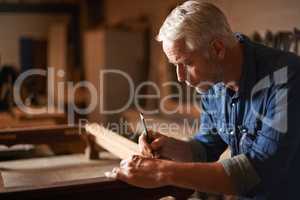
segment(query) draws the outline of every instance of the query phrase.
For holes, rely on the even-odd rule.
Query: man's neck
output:
[[[233,47],[227,50],[223,64],[224,68],[223,80],[224,84],[235,91],[239,91],[239,84],[242,74],[242,68],[244,56],[243,53],[243,46],[241,43],[237,42],[237,44]]]

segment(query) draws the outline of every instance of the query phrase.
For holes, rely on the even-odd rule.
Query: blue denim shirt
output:
[[[206,154],[206,161],[210,162],[217,161],[219,157],[228,146],[231,150],[233,158],[243,156],[242,162],[247,163],[235,162],[225,166],[231,168],[227,170],[235,182],[242,199],[297,199],[300,189],[299,183],[300,179],[300,72],[300,61],[299,57],[293,54],[274,49],[258,44],[252,42],[244,36],[238,35],[240,41],[243,45],[244,53],[244,61],[240,83],[239,91],[235,92],[227,87],[222,83],[217,83],[205,94],[201,96],[201,102],[203,111],[201,115],[201,126],[199,132],[195,137],[194,140],[201,143],[205,148]],[[242,173],[230,173],[238,168]],[[255,182],[249,183],[247,180],[255,177]]]

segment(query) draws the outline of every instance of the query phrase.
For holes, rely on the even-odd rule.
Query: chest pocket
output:
[[[239,143],[239,148],[240,152],[238,153],[246,153],[251,149],[253,144],[256,139],[257,135],[260,133],[260,127],[257,126],[257,123],[250,123],[241,127],[240,133],[241,135]]]

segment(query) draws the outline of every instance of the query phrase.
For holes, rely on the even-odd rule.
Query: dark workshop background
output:
[[[83,119],[103,124],[114,123],[118,124],[119,129],[109,128],[135,142],[142,130],[136,105],[131,103],[128,109],[112,114],[99,113],[100,105],[105,109],[116,109],[125,104],[130,97],[128,82],[123,78],[111,76],[101,80],[98,73],[102,70],[121,70],[129,74],[136,86],[146,81],[151,81],[158,85],[160,92],[159,98],[141,99],[137,103],[146,111],[157,109],[164,98],[176,91],[176,87],[163,87],[163,83],[177,80],[175,70],[168,62],[159,43],[154,40],[166,16],[183,0],[0,0],[0,162],[0,187],[0,191],[7,187],[38,186],[73,180],[103,177],[103,173],[119,165],[119,159],[106,152],[101,148],[78,127],[79,120]],[[269,46],[300,55],[300,0],[210,0],[225,12],[234,31],[243,33],[255,41]],[[174,114],[159,113],[146,115],[148,127],[166,134],[171,132],[155,128],[154,124],[176,124],[179,128],[170,134],[179,139],[187,139],[198,131],[196,126],[185,130],[185,118],[191,124],[199,119],[200,111],[191,104],[189,95],[183,97],[183,105],[178,98],[171,98],[164,102],[164,108],[171,110],[176,109]],[[25,80],[21,88],[21,99],[31,111],[25,112],[16,106],[12,88],[20,74],[31,69],[46,69],[51,66],[57,72],[64,70],[54,79],[54,85],[50,86],[51,94],[47,87],[47,76],[32,76]],[[90,113],[75,113],[74,106],[81,110],[89,106],[91,94],[84,88],[77,88],[76,93],[69,92],[65,84],[64,90],[56,90],[56,84],[70,82],[75,84],[87,80],[96,87],[98,99],[96,109]],[[53,112],[37,113],[38,109],[44,109],[53,99]],[[155,94],[154,87],[141,87],[140,94]],[[25,173],[15,173],[12,169],[20,169]],[[123,127],[124,121],[128,122],[133,126]],[[181,85],[185,92],[193,90]],[[64,99],[58,99],[62,91]],[[99,86],[99,82],[103,80],[103,85]],[[228,151],[223,156],[228,158]],[[62,109],[56,110],[59,105]]]
[[[122,79],[111,76],[104,80],[104,86],[102,92],[99,87],[99,76],[97,72],[104,69],[119,69],[129,74],[136,85],[148,80],[157,84],[160,88],[161,96],[157,99],[140,99],[139,104],[143,109],[149,110],[158,108],[162,99],[173,92],[174,88],[161,86],[170,79],[176,81],[176,76],[174,68],[170,66],[161,48],[161,44],[154,40],[165,18],[171,10],[184,1],[174,0],[56,0],[0,0],[0,112],[0,129],[11,128],[46,127],[60,125],[65,125],[70,122],[77,124],[80,119],[87,119],[91,121],[100,123],[119,122],[122,118],[137,126],[139,125],[137,107],[133,104],[126,110],[117,114],[107,115],[98,112],[101,103],[105,109],[114,109],[123,105],[128,99],[128,84]],[[234,32],[242,32],[257,42],[286,51],[290,51],[299,54],[300,0],[249,0],[245,1],[235,0],[211,0],[226,13]],[[85,80],[90,81],[96,87],[98,97],[103,96],[102,100],[98,104],[94,112],[87,114],[77,114],[72,106],[83,109],[90,104],[90,94],[83,88],[78,88],[73,98],[66,89],[64,99],[57,99],[59,91],[53,91],[54,107],[61,104],[63,111],[42,114],[28,113],[21,110],[14,104],[11,87],[19,74],[30,69],[46,69],[51,66],[56,70],[64,70],[63,76],[56,76],[55,83],[71,81],[75,84]],[[49,91],[47,91],[47,77],[33,76],[24,82],[21,91],[21,96],[26,105],[33,108],[43,108],[49,104]],[[195,109],[187,110],[184,106],[189,104],[189,97],[184,97],[184,103],[175,114],[169,115],[160,112],[147,117],[152,118],[154,122],[178,123],[182,127],[184,119],[194,120],[199,118],[199,111]],[[165,102],[165,108],[170,109],[178,107],[180,101],[175,98]],[[141,94],[155,94],[152,87],[142,87]],[[115,131],[123,134],[129,131],[121,129]],[[126,135],[135,141],[138,136]],[[131,127],[130,132],[138,132]],[[195,130],[188,130],[192,135]],[[61,144],[63,150],[67,145]]]

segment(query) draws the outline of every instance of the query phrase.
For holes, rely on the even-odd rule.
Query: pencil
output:
[[[143,113],[141,111],[140,116],[140,118],[142,122],[144,130],[144,133],[146,137],[146,138],[148,142],[150,138],[146,125]]]

